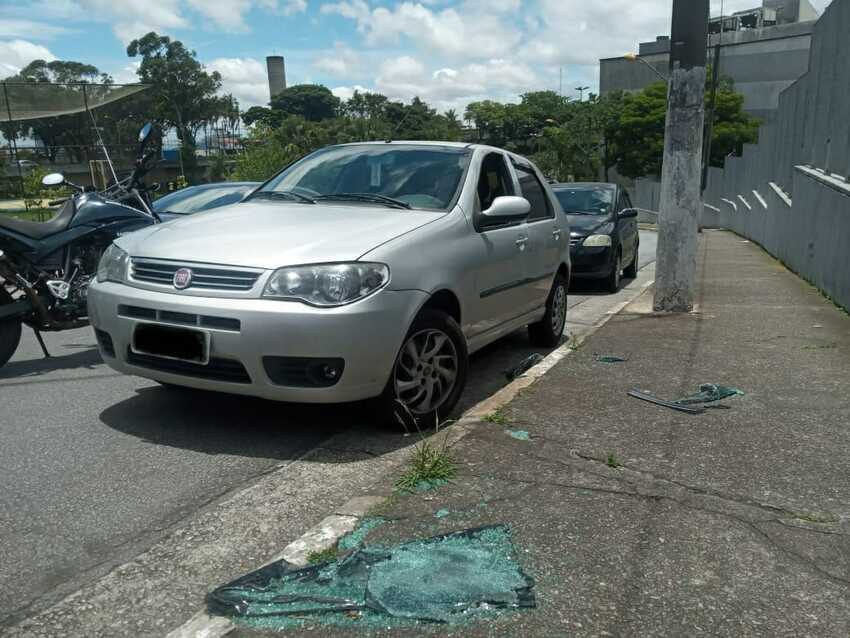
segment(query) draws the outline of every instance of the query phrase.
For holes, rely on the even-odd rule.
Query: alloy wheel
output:
[[[459,366],[458,355],[453,341],[445,332],[435,329],[427,329],[416,333],[408,338],[401,350],[396,363],[393,379],[396,397],[404,403],[413,414],[419,415],[427,414],[438,409],[444,404],[454,388]]]
[[[551,316],[552,330],[555,335],[561,334],[563,330],[564,324],[566,317],[567,304],[565,286],[563,285],[558,285],[554,292],[552,303]]]

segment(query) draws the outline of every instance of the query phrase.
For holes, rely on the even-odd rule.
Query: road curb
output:
[[[449,428],[440,433],[451,447],[459,442],[488,415],[510,403],[520,391],[532,385],[615,316],[642,298],[656,281],[652,279],[642,285],[637,295],[616,305],[578,337],[569,341],[547,355],[544,359],[495,393],[469,409]],[[288,545],[284,549],[265,564],[273,563],[281,559],[300,566],[306,565],[310,554],[328,549],[356,527],[358,522],[388,497],[390,493],[358,496],[351,499]],[[184,624],[167,634],[166,638],[221,638],[236,629],[236,625],[227,618],[209,615],[202,610]]]

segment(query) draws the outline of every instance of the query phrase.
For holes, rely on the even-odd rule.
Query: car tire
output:
[[[619,291],[622,268],[621,259],[622,261],[622,254],[621,249],[618,249],[615,255],[614,263],[610,273],[604,280],[604,287],[607,292],[614,293]]]
[[[637,277],[638,265],[639,243],[635,248],[634,258],[630,264],[624,269],[623,274],[625,278],[633,279]]]
[[[377,400],[377,411],[382,423],[396,428],[401,427],[408,431],[428,431],[444,421],[453,410],[465,388],[468,371],[468,353],[466,340],[457,322],[443,311],[425,308],[417,316],[406,335],[395,361],[388,381],[382,394]],[[442,395],[434,399],[433,392],[438,392]]]
[[[22,324],[19,318],[10,318],[0,322],[0,367],[6,364],[15,352],[20,342],[22,329]],[[13,303],[14,301],[10,294],[0,285],[0,306]]]
[[[557,345],[562,337],[566,321],[568,286],[566,279],[560,274],[556,274],[555,278],[546,303],[546,309],[543,317],[539,322],[528,325],[529,337],[532,344],[539,347],[553,347]]]

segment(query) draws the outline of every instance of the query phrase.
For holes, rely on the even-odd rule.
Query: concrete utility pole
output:
[[[655,311],[690,312],[693,308],[698,223],[702,206],[700,187],[703,137],[709,0],[673,0],[670,67],[671,71],[669,86],[661,185],[654,307]]]

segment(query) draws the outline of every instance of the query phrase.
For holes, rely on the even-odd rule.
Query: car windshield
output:
[[[251,197],[272,199],[277,195],[288,201],[307,203],[327,201],[356,204],[384,205],[390,207],[443,211],[448,209],[454,200],[472,153],[464,148],[416,145],[384,144],[370,144],[332,147],[318,151],[293,164]]]
[[[578,186],[555,190],[555,194],[566,214],[605,216],[610,215],[613,209],[615,192],[613,187],[606,186]]]
[[[219,187],[205,187],[199,188],[189,187],[167,195],[155,201],[153,207],[156,212],[165,212],[187,214],[201,211],[241,201],[245,193],[250,190],[252,186],[223,185]]]

